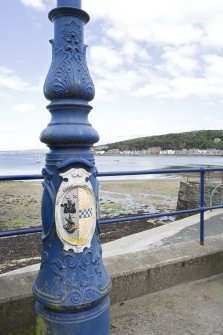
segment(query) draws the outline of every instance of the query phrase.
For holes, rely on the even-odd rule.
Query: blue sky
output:
[[[100,134],[100,144],[136,137],[202,129],[223,129],[223,0],[137,0],[82,0],[83,7],[92,17],[85,30],[85,43],[89,45],[87,53],[89,69],[96,88],[96,96],[92,102],[93,110],[90,115],[90,121]],[[0,150],[37,148],[45,146],[39,143],[39,135],[51,118],[45,107],[48,103],[42,94],[42,86],[51,62],[51,47],[48,40],[53,38],[53,26],[47,16],[49,10],[55,6],[55,0],[9,0],[0,2],[0,39],[1,43],[0,62],[0,99],[1,103],[0,142]]]

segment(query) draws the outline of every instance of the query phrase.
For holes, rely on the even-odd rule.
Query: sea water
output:
[[[223,163],[223,157],[219,156],[163,156],[159,155],[155,156],[103,156],[95,156],[96,165],[99,172],[135,171],[157,169],[179,168],[210,167],[222,167]],[[0,152],[0,175],[4,176],[8,175],[41,174],[42,169],[45,163],[45,158],[46,152],[32,150],[34,151],[8,151]],[[171,178],[172,175],[163,175],[137,176],[123,176],[118,178],[124,179],[128,178],[132,179],[141,178]]]

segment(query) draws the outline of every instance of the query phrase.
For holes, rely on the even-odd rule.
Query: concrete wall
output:
[[[180,182],[180,186],[178,194],[177,209],[177,211],[188,209],[196,208],[200,207],[200,183],[196,182]],[[214,184],[206,184],[205,187],[205,206],[210,206],[210,201],[212,192],[215,188],[218,185]],[[219,205],[222,203],[223,193],[223,186],[217,189],[214,193],[212,199],[212,205]],[[176,217],[179,219],[195,214],[191,213],[193,214],[182,214]]]

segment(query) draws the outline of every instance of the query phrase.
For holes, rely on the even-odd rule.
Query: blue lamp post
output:
[[[55,37],[51,42],[53,50],[52,63],[44,87],[45,97],[51,101],[47,108],[51,114],[51,120],[47,127],[41,134],[41,141],[47,144],[50,150],[46,158],[46,165],[43,170],[44,180],[44,189],[42,201],[43,245],[40,270],[33,286],[33,292],[36,299],[37,325],[37,335],[110,335],[109,308],[109,294],[111,286],[111,281],[103,265],[101,248],[99,238],[99,228],[97,215],[98,193],[98,186],[94,161],[94,156],[91,150],[92,145],[99,140],[99,136],[88,121],[88,115],[92,107],[88,104],[94,97],[94,86],[89,73],[86,62],[86,47],[84,43],[84,26],[89,20],[88,14],[81,9],[81,0],[57,0],[57,7],[48,14],[55,27]]]

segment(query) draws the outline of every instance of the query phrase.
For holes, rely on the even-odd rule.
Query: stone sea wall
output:
[[[180,186],[178,194],[177,207],[177,211],[188,209],[196,208],[200,207],[200,183],[196,182],[182,182],[184,181],[180,182]],[[217,205],[221,205],[223,201],[223,184],[216,184],[207,183],[209,184],[205,184],[205,206],[207,207],[213,205],[213,206]],[[182,214],[177,216],[177,220],[194,214],[188,214]]]

